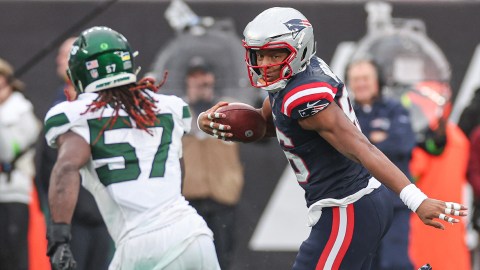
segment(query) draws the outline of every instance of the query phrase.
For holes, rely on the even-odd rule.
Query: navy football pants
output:
[[[331,207],[323,209],[321,218],[312,229],[308,239],[303,242],[300,249],[293,266],[293,270],[327,270],[334,269],[357,270],[370,270],[377,249],[382,238],[387,231],[391,224],[393,215],[393,206],[387,190],[383,185],[381,187],[366,195],[356,202],[345,207]]]
[[[394,205],[393,220],[390,228],[381,241],[374,263],[375,267],[371,269],[386,270],[412,270],[414,267],[410,259],[408,251],[409,247],[410,216],[412,212],[405,206],[398,196],[398,195],[391,191],[387,190]]]

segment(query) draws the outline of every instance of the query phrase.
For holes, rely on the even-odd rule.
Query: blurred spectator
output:
[[[30,203],[34,177],[33,148],[40,131],[40,124],[34,114],[31,102],[25,98],[21,92],[24,87],[22,83],[14,77],[13,67],[4,60],[0,58],[0,270],[28,270],[28,243],[27,239],[29,219],[29,213],[28,204]]]
[[[470,220],[471,220],[473,229],[478,233],[480,232],[480,155],[480,129],[479,131],[480,123],[480,88],[477,88],[469,105],[465,108],[460,116],[458,124],[465,134],[470,140],[471,144],[467,180],[471,184],[473,192],[473,204],[474,206]],[[480,269],[480,247],[478,246],[472,250],[472,260],[474,269]]]
[[[354,96],[354,110],[362,130],[366,137],[390,159],[405,175],[411,179],[410,171],[408,167],[415,144],[415,136],[412,129],[408,111],[397,101],[382,96],[382,84],[376,64],[369,60],[357,60],[349,65],[347,69],[347,79],[348,85]],[[394,216],[392,224],[389,230],[382,240],[374,264],[374,269],[403,270],[412,270],[413,266],[408,253],[409,231],[410,211],[394,192],[390,191],[391,199],[394,205]]]
[[[71,250],[77,262],[77,270],[98,269],[98,270],[107,269],[113,254],[113,243],[93,197],[85,188],[81,187],[72,221],[72,231]],[[40,140],[37,150],[36,163],[37,176],[36,177],[38,189],[40,195],[42,208],[48,212],[47,192],[49,185],[50,174],[57,157],[57,150],[47,146],[46,140]],[[76,38],[72,37],[63,42],[58,51],[56,59],[57,69],[57,74],[61,80],[61,84],[56,93],[56,98],[53,105],[57,104],[66,100],[71,100],[75,99],[76,93],[73,86],[69,83],[66,71],[68,67],[68,59],[71,47]]]
[[[468,168],[468,182],[472,185],[474,196],[475,205],[474,226],[477,231],[480,231],[480,224],[477,220],[480,216],[479,206],[480,202],[480,125],[477,125],[471,133],[470,138],[471,145],[470,148],[470,156]]]
[[[164,15],[170,26],[177,33],[165,45],[160,48],[149,71],[146,75],[160,81],[166,69],[169,73],[168,79],[162,88],[162,93],[182,96],[185,92],[185,67],[189,65],[191,59],[198,57],[208,60],[208,64],[215,69],[216,96],[227,96],[239,102],[244,102],[250,104],[257,102],[263,103],[265,93],[253,90],[249,85],[244,61],[245,51],[238,35],[233,18],[227,17],[223,18],[197,15],[184,0],[172,0],[166,9]]]
[[[473,193],[473,197],[474,205],[473,214],[471,218],[472,224],[474,229],[478,232],[480,232],[480,122],[472,131],[470,134],[470,157],[469,161],[467,178],[472,187]],[[474,249],[473,249],[471,254],[473,258],[473,261],[475,269],[480,269],[480,250],[478,246]],[[476,93],[479,93],[478,89]]]
[[[441,198],[447,201],[454,201],[465,202],[464,192],[467,181],[466,176],[469,157],[469,141],[458,126],[448,120],[451,105],[448,99],[443,101],[443,97],[449,97],[451,91],[446,84],[435,82],[424,82],[416,85],[408,95],[410,102],[420,108],[427,117],[429,125],[426,132],[424,141],[418,142],[419,146],[414,149],[410,167],[412,175],[416,181],[416,185],[430,196]],[[461,219],[462,226],[448,226],[444,232],[426,229],[421,220],[412,217],[411,222],[411,232],[410,253],[414,266],[418,267],[428,261],[434,269],[458,269],[467,270],[471,269],[470,256],[466,243],[466,231],[465,220]]]
[[[35,180],[41,207],[46,216],[48,217],[49,213],[47,197],[49,177],[57,156],[56,150],[49,148],[44,139],[40,139],[37,144],[35,159],[36,175]],[[75,93],[73,87],[67,84],[68,79],[66,71],[68,67],[68,58],[72,44],[76,39],[72,37],[64,41],[59,48],[56,58],[56,72],[60,81],[59,85],[55,93],[55,97],[53,105],[55,105],[66,100],[66,93]]]
[[[478,88],[475,92],[473,99],[472,99],[470,104],[464,109],[460,117],[458,125],[463,130],[467,137],[470,136],[470,135],[472,131],[476,126],[480,124],[480,88]]]
[[[243,169],[240,162],[238,144],[220,141],[200,131],[194,121],[192,131],[183,138],[185,167],[185,180],[183,188],[183,194],[191,204],[205,220],[214,234],[214,241],[221,269],[227,270],[231,264],[235,245],[234,232],[236,206],[239,200],[243,186]],[[193,119],[197,118],[198,113],[205,111],[216,103],[217,99],[215,95],[215,76],[211,67],[201,57],[193,57],[188,68],[185,81],[186,85],[186,100],[191,109]]]

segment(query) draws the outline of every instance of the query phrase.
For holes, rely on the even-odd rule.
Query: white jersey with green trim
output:
[[[98,96],[94,93],[84,93],[75,101],[61,103],[50,109],[45,118],[45,129],[47,142],[52,147],[56,147],[56,139],[62,134],[71,131],[82,136],[91,148],[91,160],[81,169],[82,183],[94,196],[112,237],[117,245],[126,236],[135,236],[170,224],[181,216],[196,212],[188,204],[181,194],[181,169],[179,160],[182,156],[182,135],[189,131],[191,126],[191,115],[187,104],[181,99],[175,96],[161,95],[148,91],[156,101],[156,112],[158,120],[154,127],[149,128],[150,134],[134,127],[135,123],[122,109],[117,120],[112,127],[108,126],[102,134],[101,131],[114,112],[111,106],[94,112],[85,113],[89,104]]]

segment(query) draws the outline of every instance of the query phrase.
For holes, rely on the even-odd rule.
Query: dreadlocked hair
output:
[[[112,107],[114,111],[111,116],[101,129],[93,144],[95,144],[105,131],[112,128],[118,119],[120,110],[124,110],[135,123],[135,127],[146,132],[151,135],[153,135],[151,130],[148,130],[149,127],[153,126],[160,121],[157,117],[155,111],[156,107],[155,103],[156,101],[147,90],[151,90],[153,92],[157,92],[164,83],[168,74],[166,72],[163,79],[159,85],[155,85],[155,81],[151,78],[145,78],[134,84],[130,84],[103,90],[98,92],[97,98],[88,105],[86,111],[81,114],[102,110],[99,120],[103,118],[103,110],[108,106]],[[124,123],[131,127],[131,123],[123,119],[122,120]]]

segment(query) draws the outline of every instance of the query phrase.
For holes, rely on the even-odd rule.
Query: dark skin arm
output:
[[[325,110],[310,117],[299,120],[300,126],[304,129],[317,131],[319,135],[329,142],[335,149],[350,159],[361,164],[366,168],[378,179],[384,179],[383,183],[398,195],[402,189],[410,183],[407,177],[380,151],[373,145],[369,141],[347,117],[336,103],[331,103]]]
[[[89,161],[91,154],[90,146],[81,136],[72,132],[68,132],[57,137],[58,153],[57,160],[53,168],[50,179],[49,191],[48,195],[52,221],[55,223],[61,223],[70,224],[78,196],[80,185],[80,175],[79,170]]]
[[[185,163],[183,157],[179,159],[181,171],[181,192],[183,192],[184,181],[185,177]]]
[[[298,121],[302,129],[315,131],[341,153],[352,160],[361,164],[370,171],[373,176],[392,190],[399,194],[403,188],[410,184],[408,178],[380,151],[368,141],[368,140],[352,122],[348,118],[335,102],[333,103],[324,110],[310,117]],[[440,229],[444,229],[443,224],[434,220],[441,214],[445,213],[446,204],[442,201],[429,198],[423,201],[416,211],[417,214],[424,224]],[[214,118],[223,118],[227,117],[223,114],[218,114],[218,117],[214,117],[214,112],[220,107],[229,104],[225,102],[219,102],[213,107],[200,115],[198,121],[200,129],[206,133],[212,135],[214,129],[219,129],[219,125],[215,123],[210,127],[211,120],[207,118],[209,114]],[[269,101],[265,100],[263,106],[259,111],[268,122],[272,116],[272,112]],[[226,135],[226,140],[233,135],[227,131],[232,127],[225,125]],[[462,206],[459,216],[467,216],[466,207]],[[455,218],[454,223],[460,222]]]
[[[332,103],[324,110],[310,117],[299,120],[299,124],[303,129],[315,131],[341,153],[350,159],[361,164],[370,171],[372,175],[396,193],[399,194],[403,188],[410,184],[408,178],[380,151],[368,141],[368,140],[343,112],[336,103]],[[417,210],[416,213],[425,224],[441,229],[445,229],[442,224],[433,220],[445,211],[445,202],[433,199],[425,199]],[[460,215],[465,217],[466,211],[461,211]],[[467,210],[464,206],[461,210]]]

